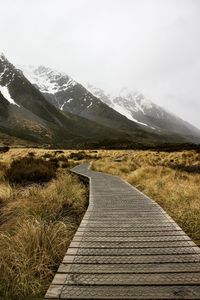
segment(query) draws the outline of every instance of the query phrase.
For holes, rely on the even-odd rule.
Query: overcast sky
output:
[[[45,65],[65,72],[84,83],[90,83],[111,93],[118,93],[122,87],[140,91],[150,99],[200,128],[200,0],[194,0],[0,0],[0,51],[4,52],[8,59],[15,64],[28,65]]]

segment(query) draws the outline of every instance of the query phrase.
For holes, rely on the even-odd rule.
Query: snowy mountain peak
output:
[[[103,89],[95,87],[88,83],[86,86],[87,89],[96,97],[102,101],[106,104],[110,106],[112,106],[112,101],[113,95],[112,97],[109,93],[105,93],[105,91]]]
[[[128,89],[127,87],[123,87],[118,94],[113,95],[106,93],[101,89],[91,86],[93,85],[87,85],[88,89],[97,97],[100,99],[105,103],[120,113],[124,115],[129,119],[136,122],[140,122],[134,114],[139,112],[143,114],[146,114],[148,110],[152,109],[154,105],[151,101],[144,97],[145,96],[137,91]],[[147,126],[146,125],[145,122],[143,125]],[[134,111],[135,113],[132,112]]]
[[[152,109],[153,105],[154,105],[153,102],[148,99],[141,93],[137,91],[128,89],[128,88],[125,87],[121,89],[119,93],[119,96],[115,98],[120,98],[125,99],[131,102],[129,103],[137,107],[137,110],[141,110],[144,112],[145,109]]]
[[[35,67],[31,65],[29,66],[19,66],[26,78],[33,84],[43,93],[54,94],[58,92],[64,91],[71,87],[72,87],[77,84],[72,78],[64,73],[43,66]]]

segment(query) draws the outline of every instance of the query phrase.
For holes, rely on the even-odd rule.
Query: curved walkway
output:
[[[88,177],[90,181],[90,196],[88,209],[76,233],[52,283],[47,292],[45,299],[200,299],[200,250],[164,210],[158,204],[118,177],[88,170],[89,164],[84,164],[71,169],[75,173]]]

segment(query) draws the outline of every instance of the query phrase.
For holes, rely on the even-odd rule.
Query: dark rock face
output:
[[[8,102],[1,93],[0,91],[0,121],[7,120],[8,116],[8,112],[9,114],[8,110],[9,104]]]

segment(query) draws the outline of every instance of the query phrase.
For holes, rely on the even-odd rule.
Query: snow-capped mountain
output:
[[[43,66],[40,66],[36,68],[35,67],[30,65],[31,66],[21,66],[23,73],[28,80],[33,84],[37,86],[42,93],[46,93],[53,94],[64,91],[76,85],[76,81],[67,75],[61,72],[47,68]]]
[[[65,73],[42,66],[37,67],[29,66],[18,66],[23,72],[24,76],[44,94],[50,102],[57,106],[61,111],[67,111],[73,113],[77,113],[75,108],[77,100],[81,96],[82,105],[80,105],[80,110],[89,109],[93,104],[93,97],[89,97],[89,93],[87,90],[81,91],[82,86],[77,82]],[[74,93],[75,90],[78,93]]]
[[[152,109],[154,105],[151,101],[146,99],[141,93],[137,92],[131,92],[124,88],[121,90],[118,96],[114,96],[109,94],[107,94],[101,89],[92,86],[92,85],[88,84],[87,87],[91,92],[105,103],[120,113],[128,118],[128,119],[138,123],[145,126],[150,127],[155,130],[155,128],[145,123],[138,120],[138,113],[142,112],[142,114],[145,114],[145,111],[148,110]]]
[[[59,72],[43,66],[37,67],[30,66],[26,67],[21,66],[20,68],[33,85],[41,91],[48,101],[64,112],[69,112],[96,122],[102,125],[111,127],[118,130],[121,130],[135,136],[136,132],[142,131],[154,136],[152,139],[157,135],[162,136],[164,140],[167,136],[174,141],[179,141],[178,135],[182,135],[189,141],[196,142],[200,142],[200,131],[195,127],[160,107],[144,97],[141,93],[133,91],[133,92],[123,88],[117,96],[112,96],[100,89],[94,87],[90,85],[84,86],[63,72]]]
[[[121,132],[71,114],[67,112],[64,113],[47,101],[43,94],[24,76],[22,71],[18,69],[7,60],[5,56],[1,53],[0,58],[0,145],[4,142],[12,144],[17,140],[17,143],[23,145],[42,145],[46,144],[54,146],[65,147],[85,147],[86,144],[89,147],[110,144],[116,144],[121,139],[121,143],[130,143],[131,139],[127,132],[122,137]],[[59,75],[52,74],[56,76],[51,78],[52,88],[58,85],[57,80],[65,86],[67,78],[59,78]],[[46,90],[44,84],[41,87]],[[43,82],[45,81],[43,76]]]
[[[69,76],[61,72],[42,66],[35,68],[31,66],[27,67],[20,67],[24,74],[43,94],[48,100],[58,108],[63,111],[72,113],[94,121],[104,125],[119,129],[124,128],[122,129],[135,134],[136,128],[138,131],[142,129],[138,125],[139,122],[130,122],[126,117],[126,115],[114,110],[110,107],[106,101],[101,101],[98,96],[93,94],[85,87],[81,84],[76,81]],[[149,128],[151,132],[151,128],[149,127]]]
[[[196,128],[192,125],[173,114],[167,111],[163,108],[154,103],[148,99],[142,94],[136,91],[131,91],[127,88],[123,88],[119,93],[119,95],[115,96],[108,94],[101,89],[88,85],[88,89],[95,95],[100,98],[103,102],[107,104],[114,109],[124,115],[129,119],[142,125],[150,127],[155,130],[175,132],[184,135],[194,137],[200,137],[200,130]]]

